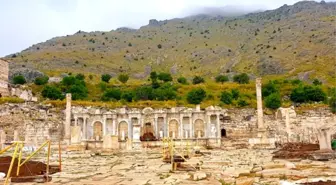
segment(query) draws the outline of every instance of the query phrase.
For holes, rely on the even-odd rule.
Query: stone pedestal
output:
[[[19,134],[17,130],[14,130],[14,140],[12,141],[19,141],[20,139],[19,138]]]
[[[71,128],[71,144],[79,144],[81,141],[81,130],[80,126],[74,126],[72,127]]]
[[[4,145],[6,141],[6,134],[2,129],[0,132],[0,149],[3,149],[4,147]]]
[[[103,149],[119,149],[119,147],[118,136],[115,136],[107,135],[103,137]]]

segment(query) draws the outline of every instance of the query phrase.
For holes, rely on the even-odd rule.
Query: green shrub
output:
[[[124,84],[129,80],[129,78],[128,74],[121,74],[118,76],[118,80]]]
[[[80,73],[75,76],[76,79],[84,81],[85,77],[85,75]]]
[[[240,97],[240,91],[237,89],[231,89],[232,98],[236,100]]]
[[[318,85],[322,85],[322,82],[317,79],[314,79],[312,83],[314,83],[312,84],[317,86]]]
[[[71,93],[72,95],[72,99],[75,100],[82,100],[87,98],[88,96],[88,90],[86,86],[84,85],[86,84],[74,84],[76,85],[72,85],[67,91],[67,93]]]
[[[150,73],[150,79],[153,81],[157,80],[158,76],[156,72],[154,71]]]
[[[153,100],[154,98],[154,91],[153,93],[154,89],[150,86],[142,86],[135,89],[135,97],[134,95],[135,100]]]
[[[279,93],[279,88],[274,81],[269,81],[267,84],[262,87],[262,96],[265,98],[270,95],[274,93]]]
[[[229,104],[227,105],[232,104],[232,98],[233,100],[232,95],[230,92],[224,91],[221,93],[220,99],[222,103],[223,102],[225,104]]]
[[[93,79],[93,75],[89,75],[89,79],[92,80]]]
[[[322,101],[323,101],[326,99],[326,95],[321,88],[322,87],[316,86],[307,86],[309,85],[303,86],[302,85],[292,90],[290,97],[290,98],[293,102],[300,103],[311,101],[317,102]]]
[[[167,73],[159,73],[158,78],[160,80],[166,82],[172,81],[172,77],[171,74]]]
[[[160,87],[160,83],[156,80],[155,80],[153,81],[152,82],[152,88],[156,89]]]
[[[77,79],[73,76],[67,76],[63,78],[61,82],[61,84],[68,87],[72,85],[76,85],[74,84],[79,83],[80,80]]]
[[[154,95],[152,96],[154,96],[156,100],[162,101],[167,100],[172,100],[176,99],[177,95],[176,89],[174,89],[174,87],[170,85],[165,84],[160,87],[154,90]]]
[[[203,78],[199,76],[195,76],[192,81],[194,83],[192,84],[197,84],[204,83],[205,82],[204,78]]]
[[[50,86],[48,85],[44,87],[41,94],[42,94],[43,97],[46,98],[53,100],[55,100],[60,99],[60,100],[64,99],[64,95],[63,97],[61,90],[58,88],[54,86]]]
[[[105,101],[120,100],[121,98],[121,93],[120,89],[114,88],[110,89],[108,89],[103,93],[102,100]]]
[[[187,95],[187,99],[188,103],[193,104],[199,104],[204,100],[206,96],[206,91],[201,88],[197,88],[199,89],[194,89],[190,91]]]
[[[243,98],[239,98],[237,102],[238,106],[240,107],[244,107],[250,104],[244,99]]]
[[[233,77],[233,81],[238,83],[241,84],[248,84],[249,82],[249,76],[245,73],[241,73],[243,74],[236,75]]]
[[[35,78],[34,83],[37,85],[44,85],[48,83],[49,77],[47,76],[41,76],[43,77],[39,77]]]
[[[291,80],[291,84],[294,85],[298,85],[302,84],[302,81],[298,79],[293,79],[295,80]]]
[[[219,83],[223,83],[229,81],[229,78],[227,76],[223,75],[218,75],[215,79],[216,82]]]
[[[329,101],[329,106],[332,112],[335,113],[336,113],[336,97],[334,96],[330,98]]]
[[[107,88],[107,83],[105,82],[100,82],[99,85],[99,87],[101,91],[105,91]]]
[[[121,99],[127,101],[128,102],[132,102],[134,96],[134,92],[130,91],[124,91],[123,93],[122,91],[121,98]]]
[[[111,75],[109,74],[104,74],[101,76],[101,80],[107,83],[110,81],[111,77]]]
[[[24,76],[22,75],[16,75],[15,77],[14,75],[13,82],[15,84],[21,84],[21,85],[26,83],[26,80]]]
[[[281,107],[281,97],[279,93],[273,93],[271,94],[265,98],[265,106],[268,108],[272,109],[276,109],[280,107]]]
[[[186,85],[188,84],[187,79],[184,77],[180,77],[177,79],[178,83]]]

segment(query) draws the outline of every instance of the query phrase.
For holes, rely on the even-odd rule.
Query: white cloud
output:
[[[154,19],[162,20],[185,16],[189,14],[191,9],[198,7],[219,7],[229,5],[239,5],[249,7],[254,7],[257,9],[261,6],[268,9],[274,9],[286,3],[293,4],[297,0],[238,0],[234,1],[224,0],[31,0],[27,1],[23,0],[0,0],[0,22],[1,26],[0,31],[0,56],[20,51],[36,43],[41,42],[56,36],[61,36],[74,33],[79,30],[88,31],[97,31],[95,30],[107,31],[124,26],[128,26],[136,28],[147,24],[149,19]]]

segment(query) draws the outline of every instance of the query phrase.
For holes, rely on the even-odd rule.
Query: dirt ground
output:
[[[90,152],[80,153],[63,153],[62,172],[53,174],[52,179],[48,184],[59,185],[160,185],[189,185],[193,184],[200,185],[227,185],[231,184],[242,185],[276,185],[283,181],[294,182],[298,184],[320,180],[327,181],[327,180],[336,181],[336,161],[328,161],[324,162],[305,160],[298,160],[294,161],[281,159],[273,159],[272,150],[254,150],[244,149],[223,151],[225,150],[201,150],[204,155],[194,156],[183,164],[183,171],[171,171],[171,164],[162,161],[162,154],[160,149],[148,149],[140,151],[121,151],[113,153],[101,153],[98,155]],[[54,154],[51,160],[53,164],[57,164],[57,154]],[[20,183],[24,185],[32,185],[38,183]],[[194,170],[198,166],[201,170]],[[41,160],[37,158],[33,160]]]

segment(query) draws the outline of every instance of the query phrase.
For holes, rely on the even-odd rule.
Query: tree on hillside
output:
[[[52,86],[46,85],[43,89],[41,93],[44,98],[47,98],[51,100],[55,100],[60,99],[60,100],[64,99],[64,95],[63,97],[62,93],[60,89],[54,86]]]
[[[232,103],[232,98],[233,100],[232,95],[230,92],[224,91],[221,93],[220,99],[221,101],[222,102],[229,105],[230,104]]]
[[[39,77],[35,78],[34,83],[37,85],[43,85],[48,83],[49,77],[47,76],[41,76],[43,77]]]
[[[80,73],[76,75],[75,78],[79,80],[84,80],[85,79],[85,75]]]
[[[227,76],[223,75],[218,75],[217,77],[216,75],[215,81],[218,83],[223,83],[229,81],[229,78]]]
[[[107,83],[108,83],[111,78],[111,75],[109,74],[104,74],[101,76],[101,80]]]
[[[194,89],[190,91],[187,95],[187,99],[188,103],[193,104],[200,104],[206,97],[206,91],[201,88],[197,88],[199,89]]]
[[[204,83],[205,82],[204,78],[203,78],[199,76],[195,76],[193,79],[193,84],[197,84]]]
[[[235,75],[233,78],[234,82],[236,82],[240,84],[248,84],[249,82],[249,78],[247,74],[245,73],[241,73],[243,74]]]
[[[265,98],[265,106],[271,109],[276,109],[280,107],[281,107],[281,97],[279,93],[273,93],[271,94]]]
[[[154,71],[150,73],[150,79],[153,81],[157,80],[158,77],[156,72]]]
[[[167,73],[162,73],[164,72],[160,73],[159,72],[158,79],[163,81],[166,82],[172,81],[172,77],[171,74]]]
[[[187,83],[188,85],[187,79],[184,77],[180,77],[177,79],[178,83],[186,85]]]
[[[124,84],[128,81],[129,77],[128,74],[121,74],[118,76],[118,80]]]

